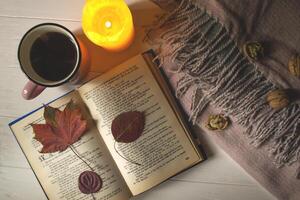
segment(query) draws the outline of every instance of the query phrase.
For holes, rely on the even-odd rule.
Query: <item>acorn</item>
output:
[[[300,78],[300,57],[299,55],[295,55],[293,56],[292,56],[288,63],[288,65],[290,73],[298,78]]]
[[[270,91],[267,95],[267,101],[271,108],[272,107],[274,109],[281,109],[287,107],[289,105],[290,101],[286,91],[281,89],[277,89],[277,90]]]
[[[208,119],[208,121],[206,127],[210,130],[223,130],[227,128],[229,124],[229,118],[223,115],[223,114],[220,114],[216,115],[210,115]]]

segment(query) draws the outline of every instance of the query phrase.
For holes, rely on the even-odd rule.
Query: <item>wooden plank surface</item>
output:
[[[37,24],[45,22],[54,22],[62,24],[80,35],[80,26],[81,10],[85,0],[28,0],[24,1],[18,0],[11,0],[9,1],[0,1],[0,23],[3,27],[0,31],[0,77],[0,196],[0,200],[25,199],[46,199],[15,139],[9,129],[7,124],[14,119],[47,102],[56,97],[61,95],[74,88],[74,86],[68,85],[57,88],[48,89],[37,99],[30,101],[24,101],[20,94],[22,88],[26,80],[24,75],[19,68],[16,54],[19,41],[23,34],[31,27]],[[205,135],[202,136],[206,148],[209,152],[209,156],[208,160],[202,163],[162,184],[154,189],[139,196],[133,199],[162,199],[166,200],[193,199],[207,200],[218,199],[238,200],[241,199],[259,199],[268,200],[274,198],[250,177]],[[134,45],[127,51],[118,55],[105,52],[97,47],[85,41],[90,52],[92,61],[91,76],[104,72],[112,66],[117,64],[141,51],[144,47],[139,44],[142,39],[142,27],[150,24],[157,12],[157,8],[147,1],[143,0],[127,0],[133,10],[138,34]]]

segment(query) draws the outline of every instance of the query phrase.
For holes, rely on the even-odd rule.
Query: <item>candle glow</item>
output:
[[[104,48],[109,50],[118,51],[123,50],[130,46],[133,40],[134,36],[134,29],[132,16],[130,11],[126,3],[122,0],[88,0],[85,5],[83,12],[82,24],[83,30],[87,37],[94,43]]]
[[[106,28],[111,28],[112,24],[110,21],[106,21],[105,24]]]

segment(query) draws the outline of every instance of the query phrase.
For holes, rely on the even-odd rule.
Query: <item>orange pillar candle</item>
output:
[[[94,43],[108,50],[115,51],[120,51],[125,49],[129,47],[133,40],[134,36],[134,28],[132,15],[126,3],[122,0],[87,0],[83,10],[82,24],[83,30],[86,36]]]

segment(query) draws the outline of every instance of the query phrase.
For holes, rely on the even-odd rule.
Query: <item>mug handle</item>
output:
[[[43,92],[46,87],[38,85],[35,83],[31,81],[28,81],[24,87],[22,91],[22,95],[24,99],[29,100],[30,100],[36,97]]]

